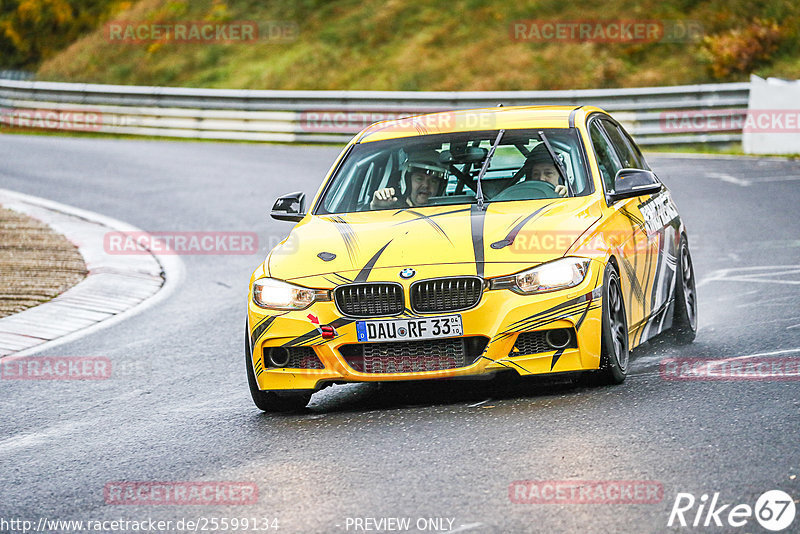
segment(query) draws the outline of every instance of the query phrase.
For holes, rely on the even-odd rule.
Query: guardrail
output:
[[[664,126],[670,113],[701,112],[706,117],[740,118],[746,116],[750,83],[735,83],[644,88],[546,91],[483,92],[290,91],[267,90],[231,90],[82,84],[5,80],[0,80],[0,124],[24,127],[97,131],[106,133],[191,138],[313,143],[344,143],[365,126],[378,120],[443,110],[522,105],[595,105],[612,113],[642,145],[697,143],[727,144],[741,142],[741,129],[722,130],[717,126],[690,127],[686,133]]]

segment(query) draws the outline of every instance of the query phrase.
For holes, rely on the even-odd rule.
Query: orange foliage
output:
[[[773,21],[768,21],[757,19],[748,26],[742,29],[736,28],[720,34],[704,37],[703,48],[711,60],[710,70],[713,76],[718,79],[724,79],[733,74],[749,73],[761,62],[767,60],[778,47],[782,36],[782,31],[779,25]]]

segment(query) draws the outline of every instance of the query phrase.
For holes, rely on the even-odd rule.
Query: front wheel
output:
[[[696,338],[697,324],[697,301],[695,280],[692,261],[687,242],[684,237],[681,241],[679,253],[679,272],[676,273],[673,320],[671,329],[673,341],[677,344],[684,345],[691,343]]]
[[[613,265],[609,263],[606,268],[604,276],[603,291],[601,349],[601,358],[600,369],[597,377],[601,383],[610,384],[618,384],[623,382],[627,376],[630,356],[628,337],[628,329],[623,297],[619,276]]]
[[[310,400],[312,392],[286,392],[266,391],[260,390],[256,381],[254,372],[248,328],[246,323],[245,334],[245,362],[247,373],[249,387],[252,398],[256,406],[263,411],[268,412],[277,412],[298,411],[304,408]]]

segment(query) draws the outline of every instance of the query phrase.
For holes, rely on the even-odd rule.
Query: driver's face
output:
[[[411,190],[409,198],[414,205],[424,205],[428,203],[429,197],[434,195],[438,189],[439,181],[437,178],[431,175],[419,172],[413,172],[410,179],[411,185]]]
[[[540,163],[532,165],[532,180],[538,180],[547,182],[554,186],[558,185],[559,175],[554,165],[549,163]]]

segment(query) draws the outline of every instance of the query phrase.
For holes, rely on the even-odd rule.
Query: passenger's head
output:
[[[553,160],[545,145],[543,143],[536,146],[531,152],[527,159],[527,165],[529,166],[528,179],[543,181],[547,182],[554,186],[558,185],[560,176]]]
[[[447,168],[439,160],[439,154],[434,150],[424,150],[409,153],[408,158],[403,165],[403,177],[406,188],[406,195],[412,205],[418,206],[427,204],[431,196],[437,196],[442,194],[446,183]]]

